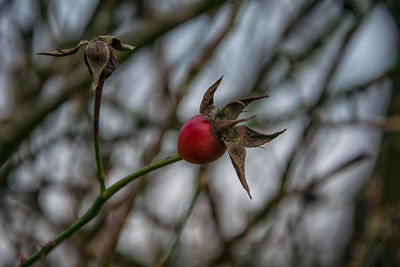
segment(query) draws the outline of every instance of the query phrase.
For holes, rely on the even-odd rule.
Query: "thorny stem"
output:
[[[40,258],[45,257],[52,250],[63,241],[71,235],[93,219],[100,211],[104,203],[109,199],[116,193],[125,186],[132,181],[152,171],[176,162],[181,160],[181,157],[176,153],[171,156],[161,160],[154,162],[131,174],[121,179],[102,192],[101,192],[87,212],[83,215],[73,224],[69,227],[57,237],[53,240],[44,245],[41,249],[26,260],[20,263],[19,267],[28,266],[34,263]]]
[[[95,155],[97,167],[97,176],[100,186],[100,192],[104,192],[105,190],[105,175],[102,163],[100,147],[99,132],[100,114],[101,98],[102,94],[103,82],[100,82],[95,90],[94,112],[93,115],[93,133],[94,139]]]

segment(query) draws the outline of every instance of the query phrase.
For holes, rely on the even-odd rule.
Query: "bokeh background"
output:
[[[181,161],[153,172],[130,185],[107,202],[98,216],[34,266],[381,266],[400,266],[400,89],[399,46],[400,2],[396,0],[253,0],[241,1],[207,0],[92,0],[88,1],[36,0],[0,0],[0,266],[16,266],[21,255],[29,256],[75,221],[87,210],[98,194],[92,132],[92,114],[93,98],[90,88],[90,77],[83,60],[83,49],[74,55],[60,58],[40,57],[36,52],[73,47],[82,39],[89,40],[97,35],[111,34],[138,48],[133,52],[117,52],[119,67],[106,82],[103,93],[100,128],[102,154],[109,185],[150,162],[175,153],[177,135],[181,124],[197,113],[204,91],[223,74],[223,80],[214,98],[219,107],[234,99],[251,95],[269,94],[269,98],[257,101],[249,106],[245,115],[259,115],[247,125],[269,134],[286,128],[286,132],[263,148],[247,149],[246,173],[253,200],[243,190],[227,155],[213,163],[202,167]]]

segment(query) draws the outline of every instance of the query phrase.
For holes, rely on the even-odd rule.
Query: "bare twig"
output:
[[[319,123],[323,126],[329,127],[348,126],[350,125],[355,126],[361,126],[370,128],[380,130],[385,132],[398,133],[400,132],[400,116],[398,115],[395,115],[384,118],[378,119],[353,119],[342,121],[321,121],[317,122]]]
[[[205,167],[201,167],[199,172],[199,176],[197,186],[186,212],[177,225],[176,230],[169,247],[161,259],[159,263],[159,267],[167,267],[170,262],[170,261],[174,254],[181,236],[183,232],[184,227],[186,224],[191,214],[199,196],[202,191],[204,187],[203,180],[207,178],[203,177],[203,176],[207,176]]]

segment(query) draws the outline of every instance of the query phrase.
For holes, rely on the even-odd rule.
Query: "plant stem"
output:
[[[105,191],[105,175],[102,163],[100,147],[99,132],[100,114],[101,98],[102,94],[103,82],[99,82],[99,83],[95,90],[94,112],[93,115],[93,131],[94,141],[95,153],[97,168],[97,176],[100,186],[100,191],[103,192]]]
[[[63,241],[90,221],[99,213],[104,203],[116,193],[125,186],[132,181],[152,171],[176,162],[181,160],[181,158],[176,152],[175,154],[167,158],[154,162],[131,174],[121,179],[108,188],[101,192],[87,212],[82,216],[73,224],[65,230],[57,237],[53,240],[44,245],[41,249],[19,265],[20,267],[27,266],[31,265],[40,258],[45,257],[52,250]]]
[[[107,196],[107,198],[109,198],[122,188],[133,180],[150,172],[154,170],[179,161],[182,159],[177,152],[174,154],[166,158],[149,164],[144,167],[136,172],[129,175],[121,179],[109,187],[103,194]]]

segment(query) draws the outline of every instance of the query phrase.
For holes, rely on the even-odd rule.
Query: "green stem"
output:
[[[57,237],[53,240],[44,245],[41,249],[19,265],[20,267],[27,266],[32,264],[39,259],[46,256],[51,251],[58,245],[67,238],[86,224],[94,218],[100,211],[104,203],[116,193],[125,186],[132,181],[152,171],[176,162],[181,160],[181,158],[177,153],[169,157],[155,162],[154,162],[131,174],[121,179],[115,183],[107,189],[100,193],[88,211],[73,224],[69,227]]]
[[[97,167],[97,176],[100,186],[100,191],[103,192],[105,191],[105,174],[102,163],[100,147],[99,132],[99,126],[101,99],[102,94],[103,82],[99,82],[99,83],[95,90],[94,112],[93,115],[93,133],[94,139],[95,155]]]
[[[109,198],[122,188],[133,180],[156,169],[163,167],[181,160],[182,159],[179,155],[178,153],[173,154],[173,155],[162,160],[157,161],[149,164],[136,172],[121,179],[109,187],[103,194],[108,198]]]

